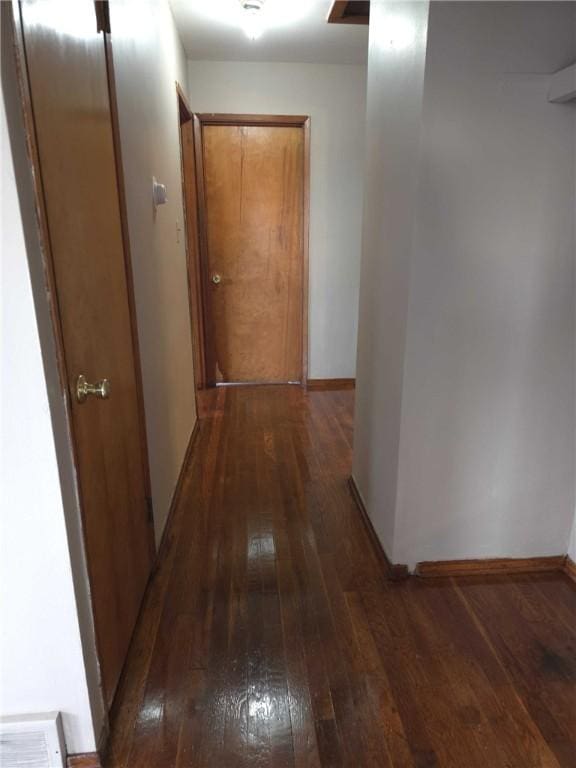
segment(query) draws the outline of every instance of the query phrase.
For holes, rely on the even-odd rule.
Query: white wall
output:
[[[357,65],[335,65],[188,61],[190,107],[197,112],[281,114],[302,114],[311,116],[311,201],[310,205],[309,378],[355,377],[355,372],[364,149],[366,67]]]
[[[410,277],[401,395],[384,406],[378,393],[375,408],[360,404],[357,424],[355,474],[378,530],[386,522],[388,537],[382,538],[393,561],[413,564],[423,560],[507,556],[539,556],[565,553],[574,511],[574,153],[575,115],[573,107],[547,103],[548,74],[568,64],[575,55],[573,3],[431,3],[417,182],[403,208],[415,212],[413,241],[408,245],[389,238],[393,220],[385,204],[372,203],[381,213],[386,246],[366,240],[365,264],[402,262]],[[370,315],[371,327],[360,332],[378,336],[380,360],[393,355],[394,370],[398,371],[402,328],[390,330],[390,302]],[[358,380],[359,399],[377,389],[378,363],[365,358]],[[394,481],[394,460],[398,463],[396,499],[377,474],[387,467]],[[404,69],[403,93],[419,88],[419,74]],[[391,423],[396,429],[401,400],[400,440],[385,454]],[[393,155],[404,145],[389,131],[381,150]],[[361,459],[368,449],[385,457],[365,468]],[[385,61],[375,57],[371,46],[368,68],[384,69]],[[370,34],[386,41],[386,30],[376,28]],[[390,179],[383,176],[380,183],[388,190]],[[382,19],[382,6],[372,17]]]
[[[576,562],[576,518],[572,528],[571,535],[569,540],[568,549],[568,555],[572,560],[572,561]]]
[[[72,574],[73,559],[81,560],[80,532],[65,522],[65,503],[75,506],[71,475],[57,464],[55,441],[59,432],[58,417],[64,417],[61,399],[59,413],[51,415],[24,237],[7,129],[3,87],[0,131],[1,151],[1,291],[2,323],[0,405],[1,409],[0,518],[0,711],[2,715],[61,710],[69,752],[93,751],[105,717],[97,690],[93,631],[84,583],[76,591]],[[50,328],[46,311],[41,317],[45,327]],[[93,643],[83,650],[83,635]],[[59,400],[58,391],[51,390],[52,399]],[[34,209],[30,204],[27,214],[34,218]],[[68,550],[75,543],[75,556]],[[35,270],[41,274],[39,259]],[[81,580],[82,568],[77,568]]]
[[[572,528],[568,544],[568,555],[572,561],[576,562],[576,511],[575,513]],[[574,204],[574,236],[576,242],[576,198]],[[575,163],[574,168],[576,179],[576,133],[575,131],[574,140],[575,149],[574,156]],[[576,40],[576,11],[574,14],[574,36]],[[576,99],[572,101],[570,106],[574,109],[576,109]],[[575,293],[576,291],[576,268],[575,270],[574,278],[575,280]],[[575,344],[576,342],[576,325],[575,327]],[[575,463],[574,471],[576,477],[576,465]],[[575,436],[576,434],[576,422],[575,424]],[[576,407],[576,397],[575,399],[575,409]],[[576,259],[576,252],[575,254],[575,261]]]
[[[190,320],[182,197],[178,112],[175,85],[176,80],[186,90],[186,61],[167,0],[115,0],[111,5],[111,26],[128,216],[144,393],[156,537],[159,541],[196,417]],[[168,203],[154,212],[152,201],[152,176],[167,186]]]
[[[387,553],[392,555],[394,538],[405,342],[411,257],[416,198],[428,10],[428,2],[409,3],[376,3],[371,6],[368,71],[366,160],[357,372],[353,474],[373,523]],[[400,14],[415,32],[415,45],[400,49],[389,45],[389,37],[384,33],[388,19]]]

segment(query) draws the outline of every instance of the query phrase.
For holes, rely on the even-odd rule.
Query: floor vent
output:
[[[51,712],[42,714],[0,717],[0,768],[64,768],[65,762],[65,751],[60,714],[56,712]]]

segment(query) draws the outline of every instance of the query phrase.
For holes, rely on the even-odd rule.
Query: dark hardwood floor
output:
[[[114,709],[106,768],[366,767],[431,768],[574,768],[576,764],[576,588],[564,575],[386,581],[347,486],[351,458],[353,391],[304,393],[297,387],[223,388],[209,394],[194,460],[186,476],[181,503],[173,516],[159,568],[149,590]]]

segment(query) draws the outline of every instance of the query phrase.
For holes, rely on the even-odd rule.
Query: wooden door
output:
[[[87,0],[48,3],[40,1],[21,4],[22,25],[46,227],[71,404],[73,434],[80,489],[84,532],[99,656],[107,704],[112,701],[151,568],[153,544],[147,501],[147,468],[143,449],[144,433],[138,402],[138,386],[127,272],[122,231],[106,60],[103,35],[98,33],[94,3]],[[90,383],[107,377],[111,388],[109,399],[90,397],[81,405],[76,398],[76,380],[82,373]]]
[[[212,124],[202,126],[203,172],[206,226],[209,317],[211,321],[207,342],[207,361],[217,382],[300,382],[303,376],[304,129],[300,126]]]

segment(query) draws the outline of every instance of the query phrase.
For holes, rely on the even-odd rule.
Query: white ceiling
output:
[[[350,64],[364,64],[367,58],[368,27],[363,25],[328,24],[326,20],[332,0],[266,0],[261,12],[265,27],[262,36],[254,41],[249,40],[239,25],[242,11],[238,0],[169,0],[188,59],[230,61],[303,62]]]

